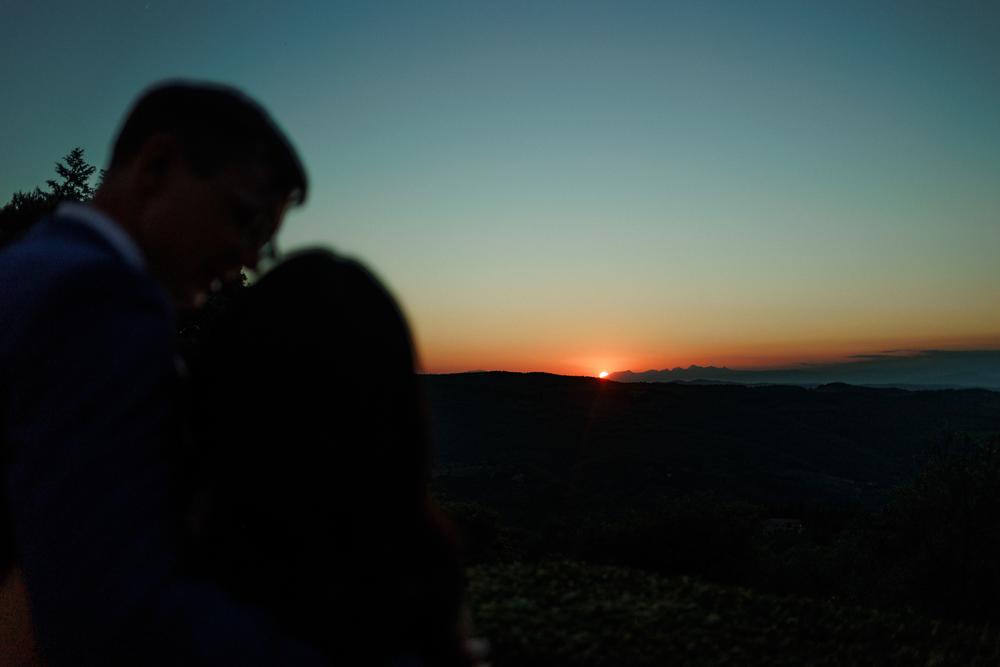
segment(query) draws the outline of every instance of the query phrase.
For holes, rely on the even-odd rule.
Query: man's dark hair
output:
[[[143,93],[128,113],[115,143],[109,168],[109,174],[134,158],[149,139],[158,134],[167,135],[176,139],[195,173],[207,176],[227,166],[259,160],[271,170],[275,190],[289,195],[292,204],[300,204],[305,201],[307,186],[305,171],[296,152],[285,135],[261,106],[236,89],[218,84],[182,81],[169,81],[154,86]]]

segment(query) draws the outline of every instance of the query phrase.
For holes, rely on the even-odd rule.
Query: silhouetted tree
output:
[[[88,201],[93,197],[95,190],[90,184],[90,180],[96,170],[95,166],[89,164],[84,158],[83,148],[75,147],[64,157],[62,162],[56,162],[55,167],[56,171],[61,180],[50,179],[46,181],[52,197],[58,200],[70,200],[80,202]]]
[[[14,193],[10,201],[0,209],[0,247],[18,238],[32,225],[40,218],[51,211],[56,202],[49,193],[44,192],[36,187],[33,191],[27,192],[18,191]]]
[[[37,187],[28,192],[20,191],[14,193],[9,201],[0,210],[0,247],[20,237],[25,231],[42,217],[52,211],[58,202],[68,200],[83,202],[89,201],[94,196],[95,188],[90,185],[90,180],[97,168],[85,161],[83,148],[75,147],[55,167],[58,179],[50,179],[46,181],[50,191],[44,191]],[[101,181],[105,171],[101,170]]]

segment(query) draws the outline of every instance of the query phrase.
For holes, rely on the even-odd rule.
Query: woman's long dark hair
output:
[[[198,475],[194,483],[192,565],[196,572],[219,582],[237,598],[269,610],[288,631],[324,648],[334,658],[359,649],[371,656],[415,655],[432,664],[463,664],[458,630],[463,578],[450,534],[429,501],[430,440],[410,333],[397,304],[376,279],[360,265],[324,251],[310,251],[288,259],[253,285],[216,325],[192,363],[195,458]]]

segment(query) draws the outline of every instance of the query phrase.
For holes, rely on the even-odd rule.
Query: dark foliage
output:
[[[587,515],[571,514],[551,517],[540,530],[525,540],[525,555],[531,559],[567,558],[589,562],[638,568],[653,572],[695,575],[726,583],[745,582],[749,569],[755,564],[754,541],[760,525],[759,508],[743,503],[722,500],[710,493],[661,498],[652,509],[623,508],[616,511],[608,510]]]
[[[933,620],[912,611],[865,608],[834,602],[764,594],[744,588],[714,585],[682,577],[665,577],[636,570],[562,561],[477,566],[470,571],[470,595],[479,631],[491,639],[493,663],[498,665],[588,667],[688,666],[692,667],[823,666],[984,666],[1000,664],[1000,635],[996,630]]]
[[[83,148],[75,147],[62,160],[54,165],[59,179],[50,179],[46,181],[49,188],[49,196],[60,201],[71,201],[82,202],[89,201],[93,197],[95,190],[89,183],[97,168],[87,162],[84,157]]]
[[[19,238],[34,224],[42,217],[53,210],[57,202],[48,194],[37,188],[30,192],[16,192],[8,203],[0,209],[0,247]]]
[[[873,601],[881,603],[903,603],[922,608],[936,615],[997,622],[1000,618],[1000,521],[1000,438],[979,439],[957,434],[931,450],[921,471],[912,482],[899,488],[884,511],[870,518],[855,536],[849,536],[858,565],[852,573],[854,583],[865,590]]]
[[[438,498],[438,505],[443,513],[451,520],[459,537],[463,563],[470,565],[511,559],[513,556],[509,542],[509,536],[504,532],[498,512],[480,503],[474,502],[452,501]]]
[[[82,148],[76,147],[54,166],[58,179],[47,179],[48,190],[44,191],[38,187],[28,192],[19,191],[14,193],[9,201],[0,210],[0,247],[19,238],[33,225],[44,216],[52,212],[57,204],[62,201],[88,202],[93,196],[96,189],[89,184],[97,168],[87,162]]]

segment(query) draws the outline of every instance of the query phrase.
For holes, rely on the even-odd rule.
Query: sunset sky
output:
[[[279,239],[284,250],[321,242],[369,263],[402,302],[415,332],[424,369],[433,373],[477,369],[536,370],[580,374],[701,364],[765,367],[893,349],[1000,349],[1000,4],[993,2],[668,3],[664,2],[130,2],[115,0],[101,3],[5,3],[0,24],[0,200],[52,177],[54,161],[79,144],[101,166],[123,112],[142,87],[165,77],[184,76],[232,83],[260,100],[292,136],[310,172],[313,193],[305,208],[290,215]]]

